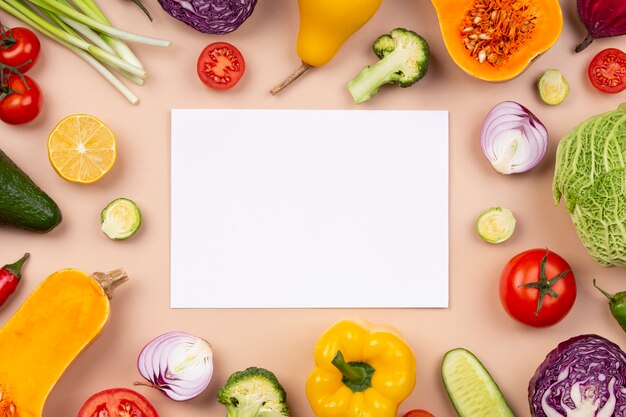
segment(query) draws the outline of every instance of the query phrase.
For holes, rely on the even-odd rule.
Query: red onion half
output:
[[[503,174],[509,174],[525,172],[536,166],[544,157],[547,149],[548,135],[546,128],[527,108],[513,101],[506,101],[498,104],[487,115],[481,130],[481,147],[486,157],[491,163],[495,170]]]
[[[158,389],[171,399],[178,401],[188,400],[197,396],[205,390],[211,380],[213,369],[212,348],[208,342],[185,332],[176,331],[166,333],[154,339],[145,346],[140,353],[137,364],[140,374],[150,382],[150,386]]]

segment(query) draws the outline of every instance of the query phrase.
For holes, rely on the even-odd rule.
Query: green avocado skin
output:
[[[0,224],[14,226],[26,230],[43,233],[51,230],[61,222],[62,214],[57,204],[26,175],[4,152],[0,149]]]

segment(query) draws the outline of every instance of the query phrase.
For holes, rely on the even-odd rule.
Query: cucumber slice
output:
[[[118,198],[109,203],[101,212],[101,229],[108,237],[114,240],[123,240],[133,235],[140,228],[142,221],[141,213],[138,207],[132,200],[124,198]]]
[[[505,241],[511,237],[515,230],[516,220],[511,210],[499,207],[494,207],[483,212],[479,217],[477,221],[477,231],[480,237],[487,242],[497,244]]]
[[[444,385],[459,417],[515,417],[498,386],[479,360],[468,350],[461,348],[457,348],[446,353],[443,359],[441,368]]]

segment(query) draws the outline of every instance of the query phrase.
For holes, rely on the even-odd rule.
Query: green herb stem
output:
[[[33,4],[39,7],[47,9],[70,18],[91,28],[99,32],[103,33],[125,40],[153,46],[166,47],[170,45],[171,41],[153,38],[124,31],[104,24],[80,12],[73,8],[63,4],[55,0],[28,0]]]
[[[61,31],[65,36],[59,35],[54,31],[48,30],[55,27],[53,25],[42,18],[24,4],[17,0],[0,0],[0,9],[1,9],[27,24],[44,35],[67,47],[68,43],[64,40],[67,36],[71,36],[67,32]]]
[[[145,70],[130,64],[121,58],[116,55],[110,53],[101,49],[96,46],[87,43],[85,48],[81,48],[88,52],[93,56],[104,63],[112,66],[117,69],[122,70],[128,73],[139,77],[145,79],[147,75]],[[74,45],[80,47],[79,45]]]
[[[110,22],[102,11],[93,0],[73,0],[74,4],[81,10],[86,14],[90,16],[94,19],[98,20],[104,24],[111,25]]]
[[[68,25],[56,15],[46,10],[40,10],[41,13],[47,17],[54,23],[66,32],[72,36],[79,37],[80,35],[76,32]]]
[[[37,31],[69,49],[93,67],[123,95],[133,104],[139,103],[138,97],[110,70],[114,70],[121,76],[138,85],[143,85],[147,74],[140,61],[124,41],[129,41],[163,47],[171,45],[169,41],[144,36],[124,31],[113,27],[102,11],[93,0],[12,0],[0,0],[0,9],[12,15]]]
[[[132,65],[139,68],[144,68],[141,62],[132,51],[128,45],[124,42],[116,38],[111,37],[107,35],[100,35],[109,45],[115,52],[119,56],[127,62]]]
[[[122,70],[118,70],[119,74],[133,83],[139,86],[143,86],[145,83],[145,79],[126,72]]]
[[[86,39],[91,42],[96,46],[107,52],[112,54],[116,54],[109,44],[104,41],[97,33],[88,27],[78,22],[72,20],[62,16],[59,19],[82,35]]]
[[[72,2],[82,13],[91,18],[104,24],[111,26],[111,24],[101,11],[95,4],[95,3],[89,4],[83,0],[72,0]],[[60,0],[64,5],[70,5],[70,3],[66,0]],[[93,9],[92,4],[97,8]],[[59,0],[53,0],[58,2]],[[52,1],[48,0],[46,1]]]
[[[115,52],[118,56],[136,67],[143,68],[143,65],[130,48],[121,40],[106,34],[100,34],[100,36]],[[97,21],[107,26],[111,26],[110,22],[96,4],[91,0],[74,0],[73,2],[76,6],[81,11],[86,15]],[[66,0],[63,0],[64,3],[69,4]]]
[[[19,0],[3,0],[12,5],[23,15],[28,18],[28,23],[35,28],[34,24],[52,34],[55,39],[61,39],[66,43],[81,49],[89,53],[102,62],[141,78],[145,78],[146,74],[145,70],[132,65],[115,55],[89,43],[80,37],[74,36],[47,21]],[[53,10],[48,9],[48,11],[53,12]]]
[[[88,63],[95,69],[127,99],[127,100],[133,104],[138,104],[139,98],[125,85],[110,72],[103,64],[83,50],[69,46],[68,48],[74,52]]]
[[[108,81],[128,100],[133,104],[137,104],[139,100],[137,96],[120,81],[99,61],[85,51],[67,42],[66,38],[71,37],[70,33],[60,30],[61,35],[55,30],[49,30],[55,28],[52,24],[42,18],[26,5],[20,4],[20,0],[0,0],[0,9],[10,14],[16,18],[27,24],[42,34],[52,39],[77,55],[89,64],[95,69]]]

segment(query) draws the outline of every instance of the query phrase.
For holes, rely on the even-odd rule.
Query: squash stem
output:
[[[107,273],[97,272],[93,273],[92,276],[102,288],[109,299],[111,300],[113,291],[119,286],[128,280],[128,277],[126,273],[123,268],[120,268]]]
[[[270,90],[270,94],[275,95],[279,93],[297,79],[309,69],[313,67],[306,63],[302,62],[302,65],[297,69],[288,77],[281,83]]]

